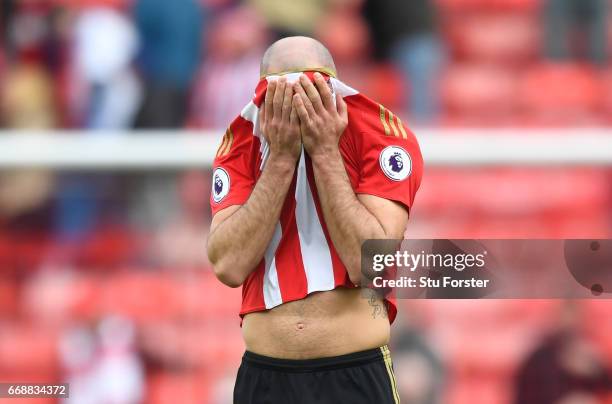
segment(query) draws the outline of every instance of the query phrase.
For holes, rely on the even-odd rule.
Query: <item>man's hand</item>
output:
[[[299,118],[292,105],[293,87],[287,84],[285,78],[281,78],[277,81],[270,82],[264,103],[260,112],[260,128],[270,148],[269,158],[247,202],[240,206],[230,206],[220,211],[214,216],[208,241],[208,254],[216,275],[225,284],[232,287],[240,286],[261,261],[277,226],[283,204],[294,175],[296,164],[301,152],[301,142]]]
[[[303,74],[293,87],[295,92],[293,99],[293,106],[299,116],[303,145],[311,158],[316,158],[320,155],[329,155],[338,152],[339,140],[348,123],[347,105],[341,96],[337,95],[335,104],[331,90],[321,74],[314,73],[316,86]]]
[[[369,195],[356,195],[348,177],[339,148],[339,140],[348,124],[347,106],[341,96],[337,95],[335,106],[332,92],[320,74],[315,73],[315,87],[306,76],[302,75],[299,82],[294,85],[293,105],[299,116],[303,144],[312,161],[315,180],[325,221],[334,246],[347,269],[350,280],[357,286],[361,282],[361,245],[365,239],[385,239],[402,238],[408,215],[406,210],[395,202]]]
[[[270,156],[273,158],[286,158],[294,164],[300,156],[301,148],[300,126],[296,110],[292,106],[292,102],[293,90],[292,86],[287,84],[286,78],[282,77],[280,79],[270,82],[267,90],[264,104],[260,111],[260,128],[270,148]]]

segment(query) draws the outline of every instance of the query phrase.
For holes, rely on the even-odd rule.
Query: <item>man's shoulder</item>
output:
[[[380,103],[373,100],[362,94],[357,94],[345,98],[349,112],[349,129],[353,135],[358,137],[365,142],[377,142],[381,140],[404,140],[417,142],[415,136],[402,119],[392,111]]]
[[[260,140],[255,131],[255,122],[247,116],[239,115],[232,121],[226,130],[217,151],[216,158],[218,160],[240,156],[247,157],[245,156],[255,157],[260,154]]]

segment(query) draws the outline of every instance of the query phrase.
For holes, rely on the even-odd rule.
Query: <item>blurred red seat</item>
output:
[[[457,404],[489,404],[508,403],[512,402],[512,385],[505,379],[494,374],[490,375],[469,375],[468,376],[451,378],[443,402]]]
[[[370,97],[396,113],[400,114],[406,100],[404,97],[408,97],[404,90],[405,88],[403,76],[394,66],[386,64],[377,64],[370,68],[366,75],[360,79],[365,83],[358,89],[362,91]]]
[[[235,369],[239,366],[242,355],[245,349],[239,324],[224,320],[213,321],[207,320],[204,327],[200,328],[197,337],[193,342],[199,345],[198,352],[200,352],[203,362],[211,371],[224,373],[229,370]]]
[[[445,191],[441,182],[440,187],[427,187],[414,211],[414,217],[408,229],[410,237],[473,238],[515,238],[535,237],[556,238],[588,237],[605,238],[612,236],[610,204],[604,185],[596,192],[591,192],[580,186],[574,188],[585,190],[584,196],[569,197],[565,200],[559,199],[564,191],[543,182],[533,182],[541,184],[540,192],[528,191],[531,187],[509,180],[508,184],[516,184],[517,197],[508,197],[507,204],[500,203],[504,198],[497,195],[497,201],[493,201],[489,198],[472,199],[463,191],[451,192],[456,188],[451,185]],[[468,189],[474,189],[470,184],[474,181],[458,176],[453,178]],[[477,189],[487,189],[498,185],[486,185],[486,181],[481,183],[484,187]],[[593,181],[584,178],[587,186],[598,180],[596,175]],[[573,183],[568,182],[565,187],[573,190]],[[467,195],[458,195],[462,192]]]
[[[91,239],[87,241],[79,251],[79,264],[87,267],[100,268],[116,268],[128,264],[132,258],[134,258],[138,249],[138,241],[135,236],[128,228],[122,227],[106,227],[94,232]]]
[[[49,240],[47,239],[47,235],[41,232],[42,233],[35,233],[13,234],[9,236],[10,240],[10,244],[13,265],[20,271],[25,270],[31,271],[37,269],[45,257],[48,250]]]
[[[483,11],[492,10],[515,11],[529,11],[534,12],[538,10],[543,0],[435,0],[436,4],[443,12],[464,11]]]
[[[461,64],[451,66],[444,75],[441,84],[442,100],[446,113],[451,116],[458,117],[468,122],[477,123],[481,126],[497,122],[502,122],[512,116],[515,110],[515,104],[517,84],[517,76],[512,70],[485,64]]]
[[[560,125],[568,124],[575,125],[596,123],[596,116],[600,112],[603,102],[603,89],[597,73],[591,67],[575,64],[560,64],[546,63],[529,69],[522,78],[519,95],[522,111],[532,123]]]
[[[499,63],[505,66],[521,66],[538,55],[540,35],[538,22],[536,17],[521,13],[488,13],[486,14],[478,14],[449,19],[446,30],[448,35],[452,53],[461,59],[465,59],[474,62],[478,61]]]
[[[0,370],[15,373],[31,375],[33,377],[48,377],[51,381],[58,371],[57,344],[57,335],[49,329],[34,326],[23,323],[6,323],[0,329]]]
[[[0,233],[0,273],[4,273],[8,274],[14,272],[15,270],[14,266],[15,262],[15,255],[12,242],[8,234]]]
[[[172,315],[173,305],[170,290],[173,284],[167,275],[155,271],[150,272],[132,269],[120,272],[110,277],[100,297],[99,307],[102,312],[118,313],[124,315],[137,322],[165,319]]]
[[[603,112],[604,122],[606,126],[612,126],[612,69],[608,69],[602,76],[603,98]],[[612,27],[611,29],[611,39],[612,37]]]
[[[153,273],[147,276],[160,278],[154,281],[148,280],[144,285],[151,283],[155,284],[153,291],[164,305],[156,315],[195,321],[203,319],[223,319],[229,321],[238,326],[239,322],[238,314],[241,306],[241,289],[228,287],[219,282],[211,272],[205,270],[183,276],[179,273],[174,274],[170,269],[161,273]],[[143,312],[144,317],[155,319],[155,310],[147,315]],[[151,310],[155,308],[150,305]],[[129,302],[128,306],[133,305]]]
[[[203,314],[215,318],[235,320],[235,324],[239,324],[239,319],[238,314],[241,308],[242,297],[241,288],[230,288],[218,281],[212,273],[208,273],[202,280],[200,292],[201,304]]]
[[[81,272],[78,277],[73,278],[70,290],[72,294],[69,307],[69,316],[76,320],[91,321],[98,318],[101,314],[102,299],[106,278],[102,278],[98,275],[90,272]]]
[[[13,277],[4,276],[0,276],[0,318],[10,318],[18,314],[19,292],[17,288],[17,283]]]
[[[419,197],[420,210],[435,215],[442,211],[452,213],[451,207],[462,216],[473,212],[484,213],[499,217],[504,215],[538,213],[549,211],[560,212],[569,214],[574,211],[605,209],[610,204],[610,196],[608,192],[609,174],[604,170],[584,168],[565,169],[557,168],[535,170],[531,168],[490,168],[486,170],[431,169],[426,175]],[[495,192],[476,194],[465,189],[495,189]]]
[[[146,398],[144,402],[152,404],[181,403],[182,404],[198,404],[207,402],[210,394],[210,381],[205,374],[184,371],[182,372],[157,372],[149,377],[147,387]]]
[[[600,300],[586,300],[582,302],[581,307],[583,311],[583,317],[585,321],[585,329],[587,333],[591,335],[601,351],[605,356],[605,360],[612,365],[612,338],[610,338],[612,331],[612,306],[607,298]]]

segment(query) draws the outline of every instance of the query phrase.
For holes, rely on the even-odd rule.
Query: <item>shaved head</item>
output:
[[[307,69],[324,69],[329,70],[335,73],[336,69],[332,56],[326,47],[318,41],[312,38],[301,36],[294,36],[281,39],[271,45],[265,52],[261,62],[260,73],[262,77],[282,72],[297,71],[301,71]]]

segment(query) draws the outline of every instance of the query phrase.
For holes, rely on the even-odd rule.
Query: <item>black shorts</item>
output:
[[[399,400],[390,354],[387,345],[379,348],[333,357],[308,360],[290,360],[270,358],[246,351],[240,366],[234,391],[234,404],[337,404],[341,403],[360,404],[398,404]]]

